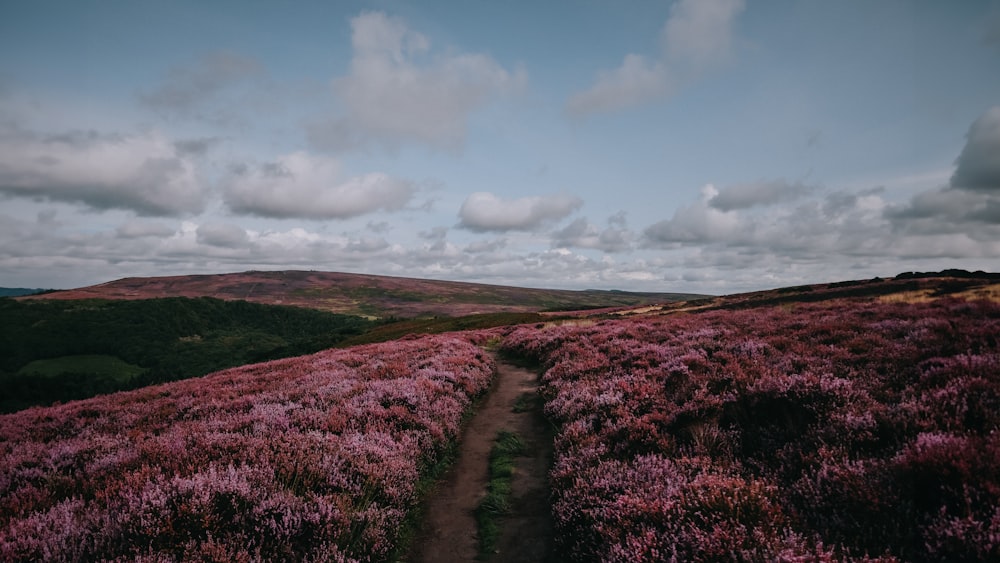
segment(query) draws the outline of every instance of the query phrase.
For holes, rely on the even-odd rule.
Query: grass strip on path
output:
[[[486,495],[477,508],[476,515],[480,544],[479,559],[486,559],[495,553],[497,541],[500,535],[499,521],[510,509],[511,486],[515,469],[515,459],[524,455],[526,449],[522,440],[516,433],[502,429],[497,435],[490,453],[489,476]]]

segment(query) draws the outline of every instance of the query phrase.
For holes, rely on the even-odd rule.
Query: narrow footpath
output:
[[[488,560],[495,561],[542,562],[550,557],[552,534],[547,473],[551,464],[552,446],[548,425],[541,413],[540,401],[528,401],[529,407],[515,409],[519,397],[536,397],[539,376],[530,370],[497,360],[498,374],[493,387],[465,429],[456,462],[431,494],[422,531],[417,541],[411,559],[415,563],[461,563],[477,561],[479,546],[474,511],[485,494],[490,450],[498,431],[507,430],[517,433],[527,447],[527,455],[517,459],[512,486],[511,511],[501,522],[502,530],[497,551]]]

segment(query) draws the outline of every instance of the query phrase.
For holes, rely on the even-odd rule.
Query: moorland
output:
[[[454,285],[390,279],[377,286],[322,287],[341,274],[257,272],[218,278],[123,280],[86,289],[1,300],[4,333],[7,381],[65,381],[51,386],[84,387],[91,398],[46,397],[59,402],[0,415],[0,560],[369,561],[409,560],[429,534],[421,531],[421,512],[462,445],[478,438],[463,431],[496,381],[499,364],[515,362],[538,373],[537,393],[518,403],[547,420],[552,433],[528,438],[551,440],[552,462],[548,472],[551,561],[1000,561],[1000,281],[997,275],[957,270],[803,286],[728,296],[568,292]],[[496,526],[516,525],[518,502],[493,500]],[[124,392],[94,375],[104,369],[135,388]],[[509,478],[525,460],[523,451],[505,461]],[[503,555],[482,551],[479,558],[503,560]]]
[[[433,333],[536,321],[599,307],[621,307],[702,297],[688,294],[547,290],[327,272],[280,271],[150,278],[130,278],[73,290],[40,292],[0,302],[0,413],[202,375],[225,368],[316,352],[331,347],[389,340],[416,333]]]

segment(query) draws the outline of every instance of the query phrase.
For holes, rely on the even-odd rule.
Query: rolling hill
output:
[[[544,370],[541,388],[545,413],[556,429],[550,479],[555,550],[567,561],[824,561],[1000,561],[1000,317],[996,279],[934,274],[793,288],[750,295],[680,314],[661,311],[596,322],[520,326],[502,333],[501,351],[533,361]]]
[[[432,484],[463,451],[483,461],[462,475],[483,475],[494,463],[473,446],[475,421],[498,413],[476,406],[476,397],[501,395],[505,362],[531,366],[539,376],[537,389],[497,403],[515,413],[523,397],[547,428],[523,437],[528,450],[513,462],[515,479],[534,463],[546,466],[551,493],[537,495],[545,524],[537,527],[565,561],[660,561],[667,552],[684,561],[753,560],[850,561],[998,561],[1000,553],[1000,275],[956,270],[792,287],[719,297],[554,315],[483,314],[488,317],[537,317],[530,322],[437,335],[414,335],[420,322],[478,322],[473,316],[383,323],[406,338],[239,366],[212,374],[0,416],[0,560],[278,560],[384,561],[436,536],[411,534],[408,522],[422,522],[423,505],[441,490]],[[261,304],[178,298],[145,301],[5,302],[23,309],[67,308],[64,316],[90,314],[100,307],[185,305],[269,309]],[[524,497],[511,497],[503,514],[504,534],[532,521]],[[435,295],[415,292],[424,282],[403,279],[416,304]],[[137,285],[127,299],[154,297],[150,286]],[[156,327],[178,315],[144,314]],[[59,368],[50,361],[31,366],[40,373]],[[470,477],[458,485],[486,495]],[[106,355],[85,358],[100,365],[113,360]],[[322,312],[272,307],[320,317]],[[517,295],[514,288],[495,288],[496,294]],[[551,458],[536,449],[551,441]]]
[[[643,293],[597,290],[578,291],[523,288],[471,283],[344,273],[309,271],[251,271],[240,273],[140,278],[126,278],[92,286],[25,297],[32,299],[144,299],[164,297],[210,297],[227,300],[244,300],[258,303],[288,305],[341,313],[383,318],[387,317],[408,318],[442,316],[455,317],[476,314],[507,312],[565,311],[614,307],[625,307],[702,298],[703,295],[676,293]]]

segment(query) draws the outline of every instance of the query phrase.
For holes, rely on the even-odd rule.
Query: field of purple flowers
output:
[[[0,416],[0,561],[172,560],[249,561],[253,560],[378,561],[390,554],[405,516],[417,502],[415,487],[422,472],[435,464],[459,432],[461,417],[473,398],[488,388],[495,369],[492,359],[470,342],[452,337],[436,336],[353,348],[235,368],[201,378]]]
[[[841,301],[665,317],[603,321],[591,326],[521,327],[506,333],[502,349],[543,363],[546,413],[559,425],[552,481],[557,544],[575,561],[843,561],[1000,561],[1000,305],[945,299],[923,304]]]

